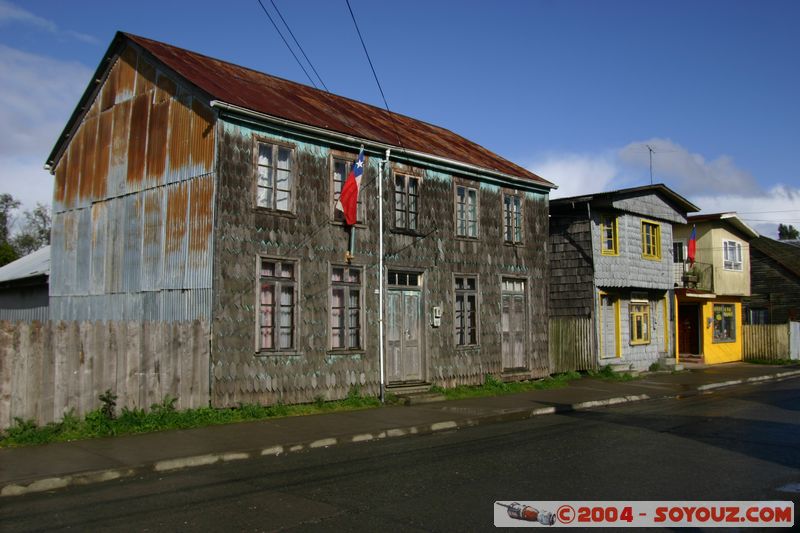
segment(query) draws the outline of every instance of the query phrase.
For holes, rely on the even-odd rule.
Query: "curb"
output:
[[[311,441],[278,444],[254,449],[216,453],[169,459],[134,466],[106,469],[37,479],[29,482],[9,483],[0,487],[0,497],[10,497],[54,490],[74,486],[80,486],[127,478],[148,473],[162,473],[242,460],[299,452],[305,450],[416,435],[427,435],[442,431],[455,430],[489,424],[524,420],[538,416],[580,411],[600,407],[605,407],[653,399],[666,399],[686,396],[686,390],[682,392],[655,397],[646,394],[621,396],[607,399],[582,402],[566,405],[511,410],[505,413],[488,415],[460,420],[448,420],[422,425],[388,429],[370,433],[363,433],[318,439]],[[747,383],[754,383],[780,379],[800,375],[800,369],[781,373],[700,385],[695,390],[699,393],[708,392],[725,387]]]

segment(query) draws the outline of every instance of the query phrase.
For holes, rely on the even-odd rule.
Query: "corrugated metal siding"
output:
[[[0,320],[32,322],[30,321],[45,321],[49,318],[48,295],[48,289],[46,281],[33,286],[12,287],[0,289]]]
[[[159,70],[130,47],[122,52],[56,170],[51,288],[53,320],[190,320],[210,317],[211,258],[214,188],[215,114],[166,72]]]

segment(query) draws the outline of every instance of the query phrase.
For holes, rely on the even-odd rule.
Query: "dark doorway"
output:
[[[693,304],[681,304],[678,311],[679,325],[679,354],[700,355],[699,305]]]

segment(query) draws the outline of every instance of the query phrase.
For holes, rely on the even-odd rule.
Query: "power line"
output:
[[[270,0],[275,10],[289,32],[292,38],[306,60],[314,73],[326,91],[330,92],[319,74],[308,57],[283,16],[274,1],[275,0]]]
[[[296,61],[305,74],[308,79],[314,87],[314,88],[318,89],[318,87],[305,68],[287,41],[275,22],[273,18],[269,13],[261,1],[262,0],[257,0],[262,9],[269,19],[273,26]]]
[[[349,0],[345,0],[352,19],[369,64],[383,100],[386,109],[389,115],[395,134],[397,137],[399,146],[405,151],[400,135],[398,133],[393,114],[390,109],[383,90],[377,75],[369,54],[355,17],[352,9]]]

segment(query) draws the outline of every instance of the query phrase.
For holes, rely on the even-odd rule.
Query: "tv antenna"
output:
[[[660,151],[656,151],[654,147],[649,144],[645,144],[645,146],[649,152],[649,160],[650,180],[650,184],[653,185],[653,154],[667,153],[671,153],[677,150]]]

